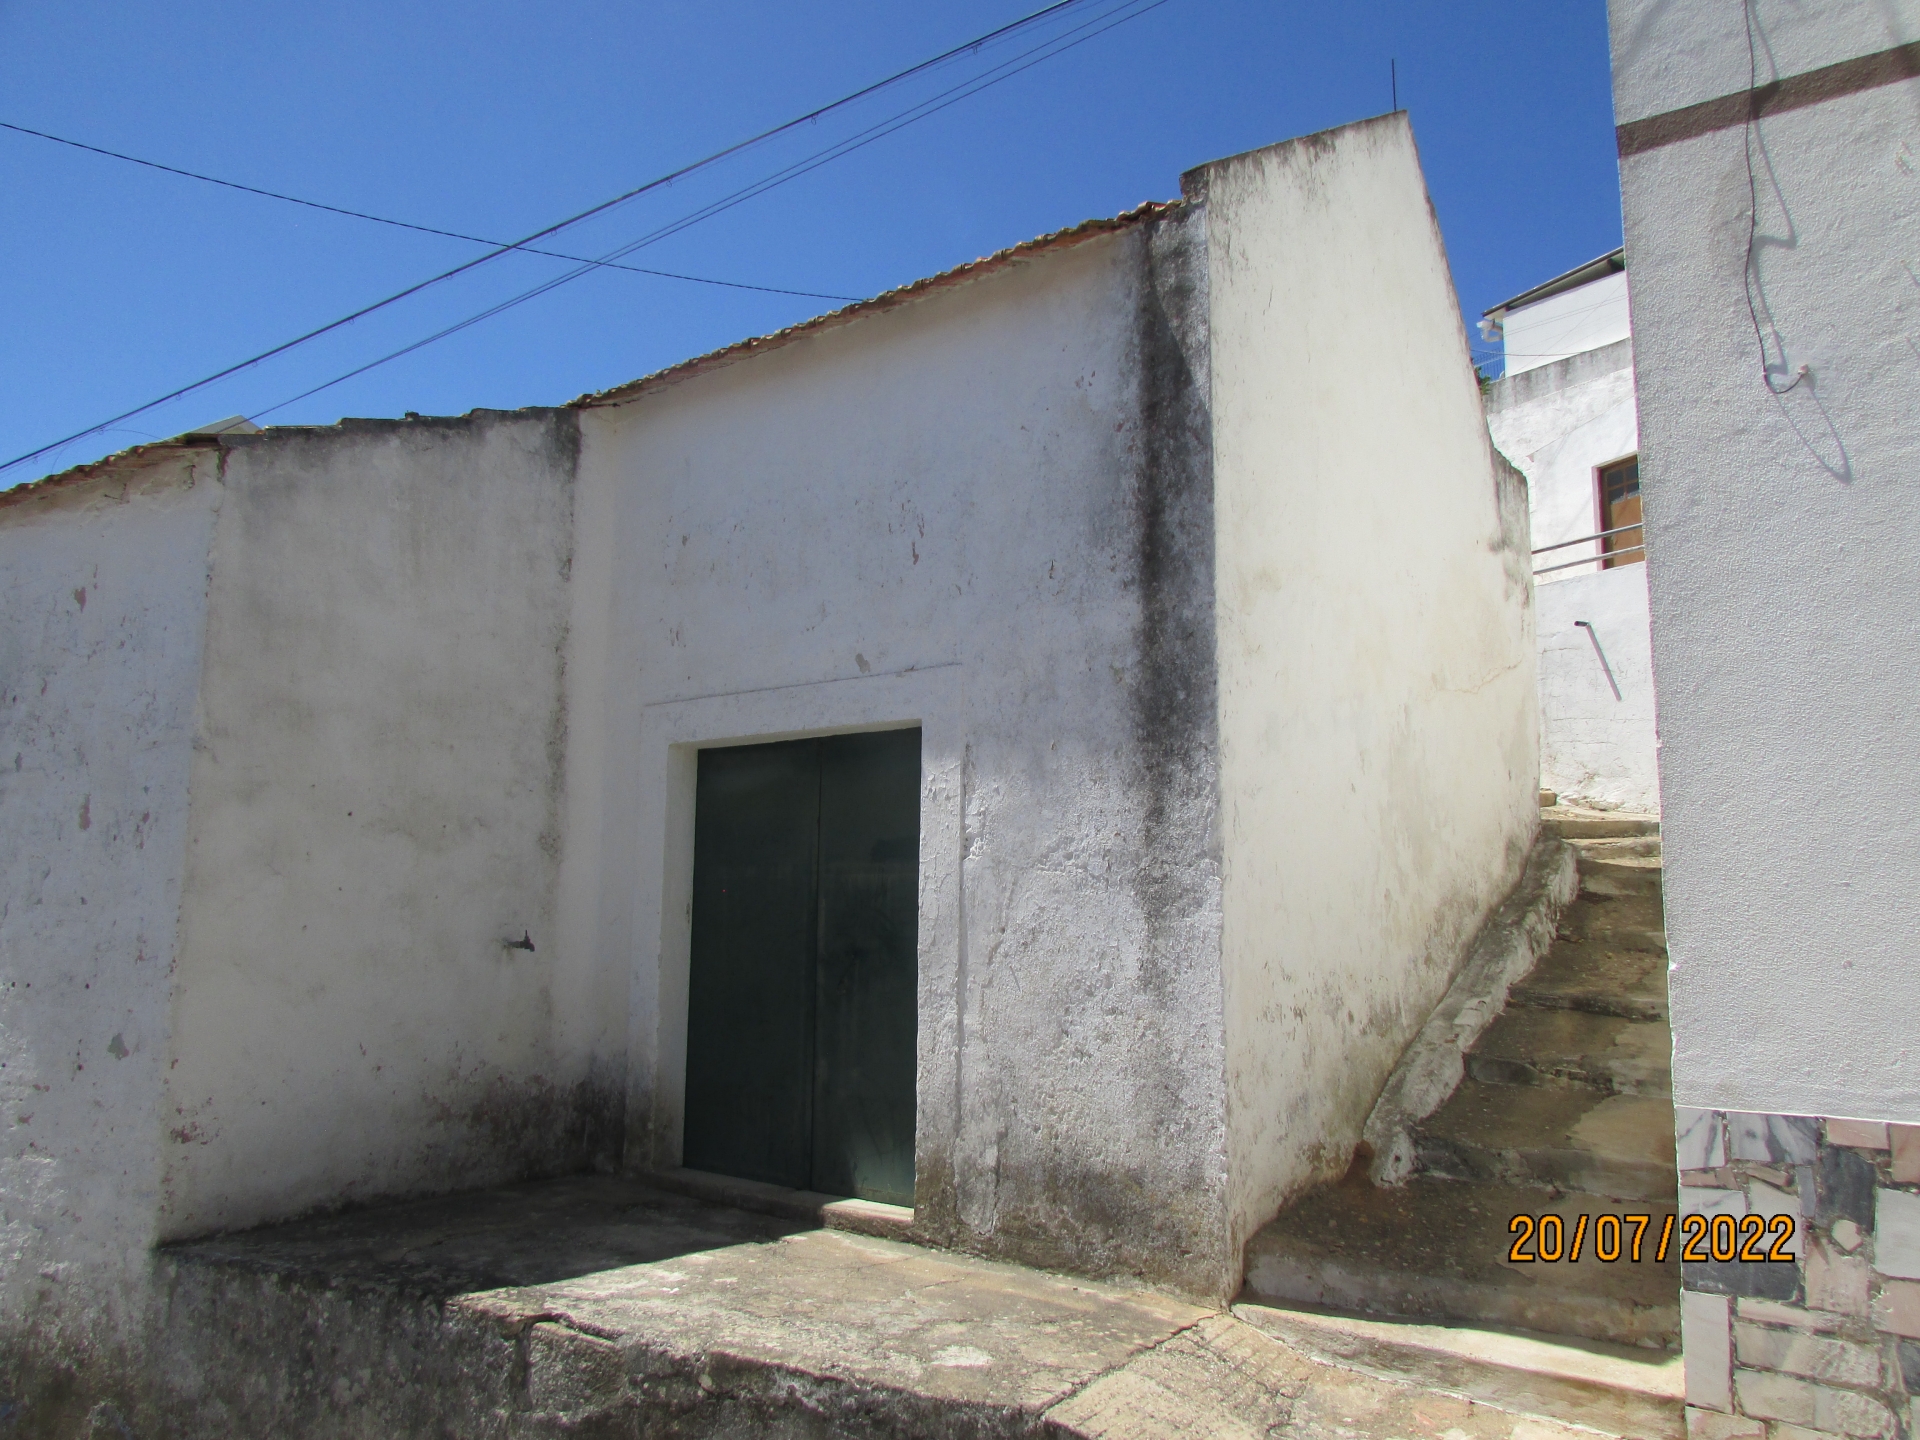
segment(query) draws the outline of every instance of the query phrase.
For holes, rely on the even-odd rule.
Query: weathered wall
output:
[[[592,962],[554,943],[567,719],[562,690],[568,630],[575,422],[571,413],[482,414],[456,421],[365,422],[239,441],[229,453],[213,562],[166,1088],[161,1234],[167,1239],[383,1194],[454,1187],[608,1159],[618,1150],[619,992],[598,998],[571,973]]]
[[[1569,802],[1656,815],[1660,810],[1657,739],[1645,565],[1633,565],[1586,573],[1536,590],[1541,726],[1541,785]]]
[[[605,696],[611,749],[605,887],[636,904],[629,1163],[678,1163],[694,751],[705,744],[889,724],[920,723],[924,758],[916,1225],[936,1240],[1086,1271],[1134,1273],[1216,1294],[1237,1284],[1238,1257],[1225,1240],[1216,862],[1212,854],[1211,528],[1194,301],[1198,225],[1182,213],[1030,256],[917,299],[584,415],[581,587],[605,586],[604,649],[580,652],[581,685]]]
[[[1454,293],[1406,117],[1394,115],[1222,162],[1197,173],[1207,201],[1212,325],[1227,1063],[1235,1238],[1243,1241],[1292,1191],[1344,1171],[1369,1109],[1402,1050],[1444,991],[1478,923],[1518,878],[1534,828],[1537,743],[1524,486],[1490,446]]]
[[[1592,535],[1600,529],[1596,468],[1635,453],[1638,447],[1631,341],[1620,342],[1494,382],[1486,396],[1487,421],[1496,446],[1528,479],[1532,546],[1543,547]],[[1551,551],[1537,558],[1538,566],[1560,565],[1601,553],[1598,541]],[[1591,570],[1577,567],[1540,577],[1540,584],[1550,584]]]
[[[1915,627],[1911,555],[1920,536],[1920,374],[1912,344],[1920,323],[1912,244],[1920,209],[1920,82],[1908,79],[1708,132],[1627,155],[1622,170],[1642,431],[1655,675],[1658,684],[1675,1096],[1684,1106],[1920,1122],[1920,1062],[1910,1020],[1920,999],[1910,936],[1920,927],[1920,851],[1911,807],[1889,797],[1920,747],[1920,628]],[[1751,63],[1741,9],[1616,0],[1612,12],[1617,114],[1624,131],[1676,109],[1730,94],[1737,118]],[[1759,0],[1753,12],[1760,81],[1789,76],[1920,38],[1920,3],[1809,7]],[[1748,299],[1748,274],[1779,388],[1808,372],[1787,394],[1770,395]],[[1759,208],[1750,208],[1749,152]]]
[[[0,1380],[30,1353],[79,1355],[88,1336],[125,1329],[137,1316],[137,1279],[152,1239],[159,1168],[159,1099],[168,1047],[167,987],[173,964],[186,841],[187,793],[204,624],[209,550],[219,496],[217,452],[173,449],[107,479],[73,485],[0,507],[0,1360]]]

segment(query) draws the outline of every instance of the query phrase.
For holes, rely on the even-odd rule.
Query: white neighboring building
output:
[[[1658,814],[1659,800],[1646,575],[1639,523],[1638,438],[1624,252],[1616,250],[1486,311],[1483,331],[1504,341],[1506,373],[1485,396],[1489,425],[1497,447],[1527,476],[1535,560],[1543,787],[1592,807]]]

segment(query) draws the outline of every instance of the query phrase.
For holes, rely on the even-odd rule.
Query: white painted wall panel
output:
[[[258,1222],[322,1204],[496,1181],[610,1156],[618,1142],[619,1001],[564,978],[579,960],[555,944],[555,883],[564,819],[562,678],[568,627],[574,418],[566,412],[431,422],[370,422],[238,442],[226,460],[227,495],[216,536],[167,1085],[164,1235],[177,1236]],[[535,951],[507,948],[529,935]]]
[[[1537,822],[1534,658],[1524,488],[1490,446],[1465,336],[1407,120],[1396,115],[1208,167],[1216,467],[1227,1062],[1236,1235],[1244,1240],[1292,1191],[1342,1173],[1382,1082],[1447,985],[1477,924],[1516,879]]]
[[[1625,339],[1630,335],[1628,277],[1621,271],[1506,314],[1502,327],[1506,375],[1514,375]]]
[[[127,1323],[122,1288],[135,1284],[154,1233],[160,1178],[162,1076],[169,1053],[168,1006],[185,852],[195,701],[201,670],[209,548],[220,494],[217,454],[165,453],[129,478],[18,503],[0,526],[0,1307],[18,1355],[28,1343],[13,1326],[31,1314],[44,1359],[80,1342],[66,1327],[82,1320],[111,1327]]]
[[[1573,803],[1653,815],[1660,812],[1657,741],[1645,565],[1579,573],[1571,580],[1537,588],[1536,607],[1541,705],[1541,785]]]
[[[1920,1121],[1920,1057],[1911,1028],[1919,998],[1911,937],[1920,927],[1920,818],[1897,792],[1920,742],[1920,642],[1910,558],[1920,544],[1919,291],[1913,280],[1920,223],[1920,82],[1908,81],[1762,120],[1757,293],[1785,345],[1786,375],[1806,363],[1810,378],[1784,397],[1768,394],[1744,290],[1750,212],[1744,132],[1738,127],[1633,156],[1623,165],[1650,544],[1653,651],[1659,698],[1676,1100],[1687,1106]],[[1621,114],[1668,103],[1671,86],[1647,47],[1677,45],[1717,86],[1745,65],[1745,37],[1725,29],[1671,30],[1740,11],[1627,3],[1613,10]],[[1832,58],[1914,34],[1913,5],[1798,7],[1762,0],[1757,12],[1764,43]]]

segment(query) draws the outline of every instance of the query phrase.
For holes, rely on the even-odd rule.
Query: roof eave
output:
[[[1624,247],[1620,247],[1551,279],[1482,312],[1484,317],[1496,317],[1625,270]]]
[[[1068,248],[1186,208],[1187,201],[1150,201],[1116,216],[1097,218],[1036,238],[769,334],[751,337],[600,392],[588,393],[568,403],[570,408],[597,408],[621,404],[662,388],[755,355],[778,349],[799,339],[897,308],[940,290],[952,288],[1050,251]]]

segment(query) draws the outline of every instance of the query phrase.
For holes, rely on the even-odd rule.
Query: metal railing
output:
[[[1585,564],[1604,564],[1609,561],[1617,561],[1619,557],[1639,553],[1644,560],[1645,545],[1643,541],[1637,544],[1604,551],[1600,554],[1537,569],[1532,573],[1537,576]],[[1591,543],[1612,536],[1632,532],[1643,532],[1643,524],[1635,524],[1617,527],[1535,549],[1530,554],[1537,556],[1576,545]]]

